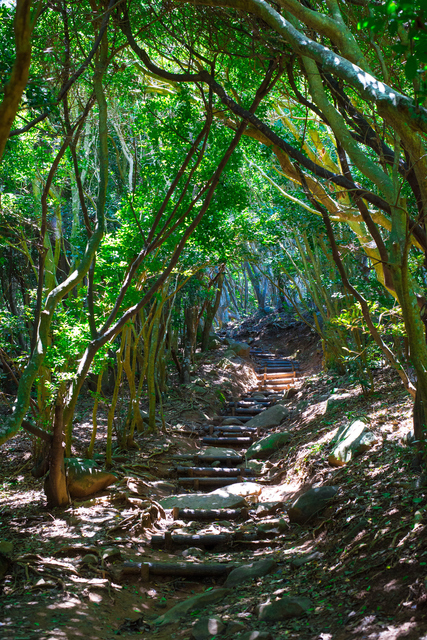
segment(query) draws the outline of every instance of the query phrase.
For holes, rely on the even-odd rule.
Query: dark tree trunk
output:
[[[49,474],[45,481],[44,488],[48,502],[48,506],[53,507],[62,507],[68,505],[70,501],[66,480],[64,460],[64,435],[63,404],[62,397],[59,396],[55,409],[55,414],[52,443],[49,458]]]

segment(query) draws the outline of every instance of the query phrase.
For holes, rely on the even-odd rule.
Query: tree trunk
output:
[[[49,507],[62,507],[68,505],[70,501],[67,485],[66,478],[64,460],[64,453],[63,436],[64,432],[63,411],[63,403],[62,396],[58,394],[58,399],[55,408],[55,412],[53,433],[53,437],[49,457],[49,474],[45,481],[44,488]]]
[[[201,345],[201,349],[203,352],[208,349],[209,337],[212,327],[213,321],[218,310],[220,302],[224,280],[224,271],[218,275],[217,284],[217,292],[215,298],[214,304],[208,304],[203,328]]]

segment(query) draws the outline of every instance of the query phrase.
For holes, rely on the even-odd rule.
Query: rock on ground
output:
[[[209,458],[217,458],[215,457],[222,458],[224,457],[229,458],[235,458],[238,454],[235,450],[230,448],[212,447],[208,447],[203,450],[198,452],[198,458],[202,459],[206,457]]]
[[[253,579],[264,576],[274,571],[277,567],[277,562],[269,558],[238,567],[229,574],[225,583],[225,587],[233,587]]]
[[[196,609],[202,608],[208,605],[214,604],[222,600],[227,595],[230,593],[230,589],[221,588],[206,592],[190,598],[189,598],[173,607],[164,614],[155,619],[153,624],[156,626],[164,626],[176,622],[179,618]]]
[[[245,426],[252,427],[257,427],[266,428],[275,427],[279,425],[285,418],[289,417],[290,413],[289,408],[280,404],[277,404],[262,412],[247,422]]]
[[[221,424],[225,426],[230,425],[236,425],[240,426],[243,425],[243,422],[237,418],[235,417],[227,417],[229,418],[224,418],[221,423]]]
[[[307,522],[325,507],[330,499],[332,499],[336,494],[339,488],[332,486],[325,486],[310,489],[298,498],[287,512],[290,520],[292,522],[303,524]]]
[[[291,565],[296,568],[304,565],[316,560],[320,560],[323,556],[323,554],[317,551],[314,552],[295,557],[291,561]]]
[[[236,355],[241,357],[248,358],[250,357],[250,347],[248,344],[240,342],[234,341],[230,341],[229,344],[230,348],[233,350]]]
[[[349,425],[341,427],[337,430],[333,437],[332,442],[336,443],[334,448],[328,459],[329,464],[336,466],[342,466],[348,462],[354,457],[363,453],[371,448],[378,440],[376,436],[371,432],[363,421],[357,420]]]
[[[100,469],[93,460],[86,460],[78,458],[66,458],[65,463],[67,471],[67,485],[71,498],[83,498],[106,488],[117,481],[117,475]]]
[[[289,442],[291,438],[291,434],[287,432],[282,432],[278,433],[272,434],[252,444],[247,451],[245,455],[247,460],[256,459],[263,459],[267,458],[283,446]]]
[[[351,393],[335,393],[330,396],[327,400],[326,408],[325,413],[329,412],[339,406],[351,399]]]
[[[276,601],[264,603],[257,607],[258,617],[260,621],[274,622],[288,619],[294,617],[298,617],[303,615],[311,608],[312,604],[308,598],[304,597],[288,597],[286,596]]]
[[[250,482],[242,482],[233,484],[208,493],[181,494],[177,496],[171,496],[159,501],[161,505],[164,509],[171,509],[176,506],[181,508],[202,509],[237,508],[245,505],[244,497],[257,496],[261,493],[261,485]]]
[[[210,640],[220,634],[224,631],[226,627],[219,617],[215,616],[211,616],[209,617],[203,617],[198,620],[194,625],[192,631],[192,638],[195,640]]]

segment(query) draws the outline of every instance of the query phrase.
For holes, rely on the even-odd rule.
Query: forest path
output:
[[[309,348],[301,359],[305,379],[295,377],[297,394],[283,399],[254,388],[230,398],[227,413],[202,422],[181,421],[163,433],[139,436],[139,450],[115,453],[113,466],[121,481],[101,495],[78,501],[66,510],[46,510],[42,487],[27,474],[30,457],[27,436],[15,441],[2,455],[1,539],[13,543],[16,562],[4,584],[0,636],[18,640],[79,640],[89,634],[95,640],[154,638],[160,640],[213,637],[198,620],[211,615],[216,638],[326,640],[418,640],[426,635],[425,605],[427,597],[424,581],[427,556],[425,514],[427,491],[411,466],[412,450],[401,442],[410,427],[411,403],[390,371],[376,373],[376,393],[365,399],[355,382],[320,373],[306,376],[314,346],[307,340]],[[378,437],[378,443],[367,454],[338,469],[328,465],[329,442],[335,429],[362,414]],[[337,486],[340,490],[320,516],[302,525],[291,522],[286,514],[295,499],[312,487]],[[281,445],[268,459],[244,459],[250,442],[268,435],[282,434],[291,432],[290,442]],[[270,401],[290,411],[278,428],[249,424],[265,417]],[[328,398],[338,390],[347,392],[346,402],[327,409]],[[291,360],[300,328],[290,330],[292,346],[281,352]],[[202,438],[248,438],[243,442],[213,443]],[[218,369],[218,380],[226,379],[216,363],[225,360],[221,349],[211,364]],[[282,604],[271,614],[261,613],[268,601]],[[264,347],[277,357],[279,346],[266,341]],[[262,365],[260,382],[274,380]],[[199,504],[188,505],[192,496],[200,496]],[[178,415],[186,403],[176,399]],[[217,448],[228,451],[223,462]],[[293,617],[279,619],[289,612],[292,603]],[[242,362],[233,370],[243,372]],[[195,405],[188,390],[188,404]],[[300,599],[289,604],[283,598]],[[179,504],[176,495],[185,496]]]

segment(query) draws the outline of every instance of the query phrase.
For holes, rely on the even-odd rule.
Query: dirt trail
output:
[[[427,638],[425,581],[427,557],[425,517],[426,488],[411,464],[412,452],[400,442],[410,426],[410,403],[390,372],[378,372],[375,396],[364,400],[354,383],[317,372],[320,357],[316,340],[299,325],[283,331],[283,327],[261,327],[262,341],[255,339],[253,351],[261,373],[256,377],[240,358],[225,358],[221,349],[212,364],[218,380],[243,375],[247,392],[239,393],[239,385],[224,385],[229,401],[227,415],[218,415],[189,395],[174,414],[193,417],[176,422],[165,435],[144,436],[137,451],[115,455],[115,470],[121,479],[118,485],[100,495],[59,512],[47,512],[39,483],[28,478],[28,442],[22,439],[1,452],[4,478],[1,502],[1,539],[13,541],[16,563],[4,584],[0,633],[2,638],[52,640],[90,636],[100,640],[115,638],[190,638],[195,620],[208,614],[219,616],[225,628],[217,638],[236,638],[252,630],[274,637],[316,640]],[[364,456],[336,470],[326,463],[332,431],[356,415],[363,415],[378,435],[378,443]],[[264,559],[275,563],[271,572],[237,585],[217,601],[189,611],[171,624],[158,625],[161,616],[198,594],[209,594],[221,589],[232,567]],[[216,519],[202,519],[200,504],[192,513],[172,509],[175,495],[218,491],[225,492],[230,483],[239,485],[245,503],[210,515]],[[308,524],[291,524],[285,512],[295,499],[311,486],[339,486],[335,499]],[[290,413],[278,427],[264,429],[246,424],[283,399],[274,391],[288,395],[289,370],[276,371],[261,360],[275,360],[283,370],[290,365],[277,359],[297,361],[301,360],[300,374],[292,383],[298,393],[284,403]],[[258,606],[285,596],[310,598],[309,613],[287,620],[259,621]],[[262,463],[249,466],[243,455],[251,443],[268,433],[290,431],[293,438]],[[181,563],[221,567],[200,578],[179,576]],[[235,451],[235,458],[204,460],[200,455],[206,448],[219,446]],[[339,388],[348,392],[346,405],[328,411],[325,398]],[[200,387],[210,374],[202,361],[194,385]],[[159,567],[175,564],[174,575],[159,575]],[[300,331],[303,352],[294,340]],[[274,358],[264,357],[260,351],[273,352]],[[257,377],[263,388],[256,391]]]

